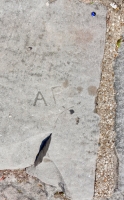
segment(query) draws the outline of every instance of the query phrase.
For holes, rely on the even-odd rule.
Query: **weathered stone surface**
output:
[[[50,4],[44,0],[23,1],[19,2],[13,1],[1,1],[1,11],[0,15],[1,19],[0,25],[1,33],[0,39],[1,43],[0,53],[1,57],[0,78],[0,120],[1,122],[0,127],[1,131],[0,138],[0,169],[14,169],[28,167],[27,171],[31,174],[34,174],[46,183],[58,187],[74,200],[88,200],[92,199],[94,191],[95,165],[96,160],[97,144],[99,136],[99,116],[94,112],[95,106],[95,98],[100,79],[102,56],[103,58],[106,26],[106,8],[100,5],[86,5],[78,1],[59,0]],[[31,166],[34,161],[40,145],[43,139],[51,133],[53,133],[51,142],[46,159],[35,169]],[[92,11],[96,11],[96,17],[91,16]]]
[[[23,174],[19,174],[19,175],[21,179],[20,182],[15,175],[12,175],[12,173],[9,173],[8,177],[0,181],[0,200],[5,200],[3,199],[12,200],[22,200],[20,199],[27,200],[31,199],[34,200],[34,199],[41,200],[47,200],[47,196],[50,194],[47,195],[46,189],[42,183],[37,179],[35,177],[35,179],[31,177],[27,177],[27,179],[24,178]],[[16,176],[17,174],[19,172],[16,172]],[[53,200],[53,198],[50,199]],[[1,175],[1,171],[0,173]]]
[[[123,193],[119,192],[121,191],[116,191],[112,196],[111,198],[105,199],[106,200],[123,200]]]
[[[117,104],[116,113],[116,119],[115,128],[117,136],[116,137],[116,147],[119,161],[118,176],[118,189],[111,199],[114,200],[120,200],[124,198],[124,137],[123,133],[124,127],[124,102],[124,94],[123,90],[124,86],[124,43],[122,42],[120,47],[118,51],[119,53],[117,58],[114,64],[115,80],[116,99]],[[123,36],[124,38],[124,35]]]

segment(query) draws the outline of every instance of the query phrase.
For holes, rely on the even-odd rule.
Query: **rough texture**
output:
[[[65,194],[61,191],[56,190],[56,187],[49,185],[45,184],[35,177],[33,177],[27,174],[25,170],[21,170],[17,169],[19,170],[0,170],[0,200],[23,200],[21,199],[27,200],[31,200],[29,199],[36,200],[71,200],[67,198],[66,198]]]
[[[118,186],[115,193],[112,197],[111,200],[115,200],[118,199],[120,200],[124,198],[124,138],[123,134],[124,126],[124,104],[123,106],[124,98],[124,90],[123,92],[124,84],[124,31],[122,36],[123,38],[123,42],[122,42],[118,52],[119,53],[114,65],[115,78],[115,82],[116,98],[117,107],[116,110],[116,119],[115,128],[117,136],[116,137],[115,144],[119,161],[118,174]]]
[[[75,200],[79,200],[83,198],[86,200],[91,200],[94,192],[94,185],[96,161],[96,154],[98,149],[99,127],[99,118],[98,114],[94,113],[96,92],[100,82],[101,66],[104,50],[106,26],[106,8],[101,5],[87,5],[77,0],[73,1],[63,0],[50,2],[35,0],[31,2],[22,0],[21,2],[13,1],[1,1],[1,22],[0,26],[1,32],[1,66],[0,71],[1,75],[0,84],[1,113],[0,126],[1,130],[0,151],[0,169],[15,169],[27,167],[27,172],[39,178],[45,183],[57,188],[58,191],[65,193],[67,197],[70,197]],[[49,149],[46,158],[37,168],[31,166],[34,162],[35,157],[38,153],[39,147],[43,139],[51,133],[53,133]],[[92,11],[96,12],[96,17],[91,16]]]
[[[119,161],[116,150],[115,145],[115,136],[116,136],[114,127],[115,119],[115,112],[116,106],[115,97],[114,82],[114,78],[113,63],[117,56],[118,46],[118,41],[121,37],[121,33],[123,24],[123,9],[122,2],[118,2],[118,6],[117,9],[114,9],[108,4],[110,1],[105,2],[107,6],[108,10],[107,17],[107,23],[106,42],[104,55],[102,67],[101,81],[96,101],[96,110],[100,117],[100,138],[99,143],[100,147],[98,152],[98,156],[96,170],[96,175],[95,188],[94,199],[105,199],[110,197],[113,195],[114,191],[118,186],[118,169]],[[120,194],[120,199],[122,199],[121,194],[116,193],[115,199],[118,199]]]
[[[47,197],[44,186],[38,179],[30,177],[26,172],[19,170],[15,170],[13,171],[9,170],[7,171],[0,171],[0,176],[2,176],[2,180],[0,180],[0,200],[6,199],[9,200],[20,200],[22,199],[27,200],[32,199],[43,200],[47,200]]]

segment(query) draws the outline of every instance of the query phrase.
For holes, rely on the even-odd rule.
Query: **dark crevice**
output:
[[[38,154],[37,154],[35,159],[34,164],[35,167],[42,162],[43,158],[46,154],[48,150],[51,140],[51,138],[52,132],[50,135],[43,140],[40,146]]]

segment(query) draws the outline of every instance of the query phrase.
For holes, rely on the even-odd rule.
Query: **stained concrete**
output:
[[[63,191],[70,198],[76,200],[91,200],[94,193],[94,185],[96,161],[96,155],[98,147],[99,131],[99,116],[94,112],[95,106],[95,99],[100,82],[101,64],[104,52],[106,25],[106,8],[99,4],[86,5],[76,0],[75,1],[61,0],[49,3],[45,0],[39,1],[40,0],[26,1],[1,1],[0,14],[0,40],[1,44],[0,51],[1,58],[0,75],[0,131],[0,169],[10,169],[27,168],[27,172],[38,177],[47,184],[50,184]],[[33,164],[41,143],[43,139],[49,135],[52,132],[52,140],[46,157],[43,162],[38,167],[34,168]],[[92,11],[96,12],[96,17],[91,16]]]

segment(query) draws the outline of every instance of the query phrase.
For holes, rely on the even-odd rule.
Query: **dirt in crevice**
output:
[[[115,116],[116,104],[115,100],[114,79],[114,75],[113,64],[118,54],[118,49],[122,40],[121,37],[122,31],[122,27],[124,24],[123,14],[124,12],[124,6],[121,1],[114,1],[107,0],[103,2],[98,0],[99,1],[92,1],[82,0],[82,2],[89,3],[96,3],[94,2],[101,3],[107,7],[106,26],[106,37],[104,53],[102,64],[102,68],[101,77],[99,88],[97,92],[95,112],[100,116],[100,130],[99,147],[96,164],[96,170],[94,190],[94,200],[105,199],[110,197],[113,193],[115,188],[117,188],[118,178],[118,168],[119,162],[117,154],[115,147],[115,140],[116,134],[114,130],[115,120]],[[111,7],[110,3],[113,3],[116,2],[117,8],[115,9]]]

